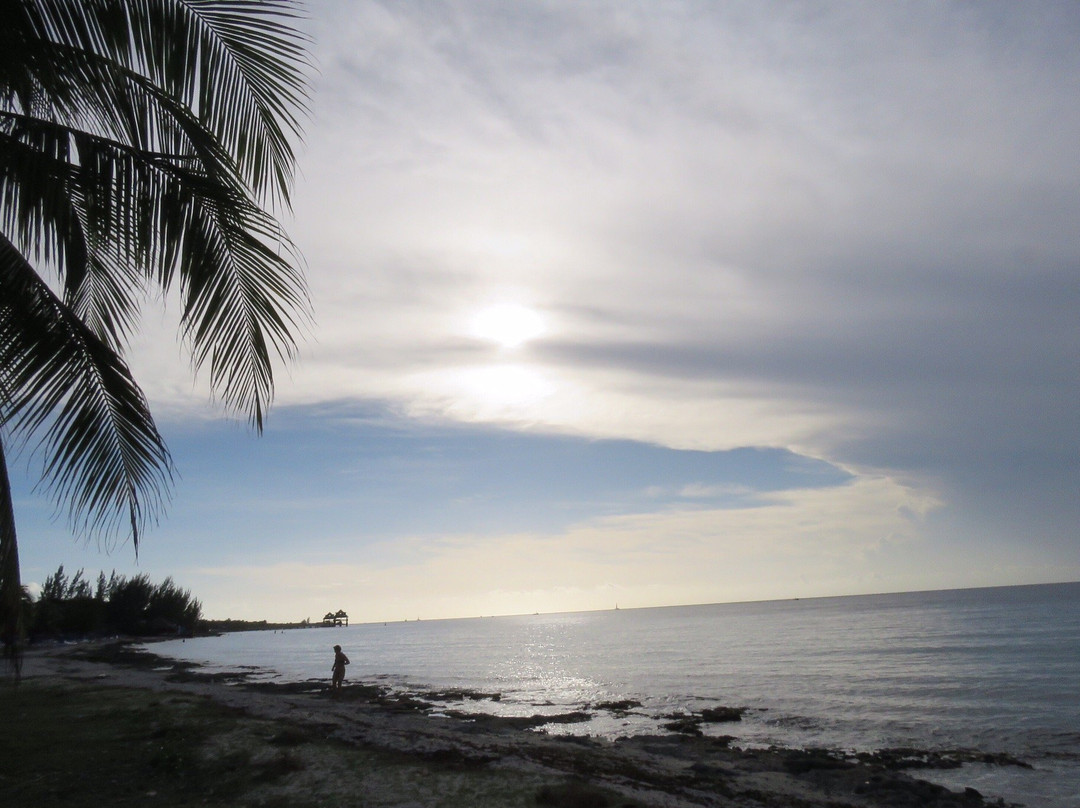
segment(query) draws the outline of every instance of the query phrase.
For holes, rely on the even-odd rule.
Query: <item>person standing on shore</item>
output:
[[[332,681],[331,690],[339,690],[342,686],[345,675],[345,666],[351,663],[349,659],[343,652],[340,645],[334,645],[335,656],[332,671]]]

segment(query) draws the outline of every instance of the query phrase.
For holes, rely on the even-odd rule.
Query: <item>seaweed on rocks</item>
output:
[[[325,686],[321,680],[307,680],[305,681],[288,681],[284,682],[266,681],[245,681],[243,685],[247,690],[285,695],[297,695],[318,694],[324,691]]]
[[[719,706],[712,708],[706,708],[697,713],[672,713],[663,717],[669,720],[661,726],[665,729],[677,733],[693,736],[699,736],[703,735],[702,725],[708,723],[720,723],[741,721],[746,708],[740,708]]]
[[[700,736],[704,734],[701,728],[702,722],[700,716],[686,715],[672,715],[667,717],[673,719],[662,725],[662,727],[672,732],[694,736]]]
[[[144,670],[168,667],[177,670],[191,670],[200,667],[197,663],[166,658],[140,647],[139,641],[127,639],[117,639],[112,641],[88,643],[77,647],[68,652],[72,657],[88,661]]]
[[[597,703],[593,708],[597,710],[602,710],[614,713],[617,715],[624,715],[635,709],[643,707],[640,701],[630,699],[623,700],[608,701]]]
[[[925,750],[906,747],[880,749],[873,752],[860,752],[856,756],[859,761],[878,765],[890,770],[931,769],[956,769],[967,763],[979,763],[1002,766],[1014,766],[1031,770],[1031,765],[1020,759],[1004,753],[986,753],[968,750]]]
[[[548,715],[536,714],[529,716],[496,716],[487,714],[465,713],[458,711],[447,711],[446,715],[451,718],[467,721],[486,728],[533,729],[549,724],[561,724],[582,723],[590,721],[593,717],[590,713],[583,711],[574,711],[566,713]]]
[[[702,721],[708,723],[737,722],[741,721],[746,708],[718,706],[713,708],[705,708],[700,713]]]
[[[493,692],[485,692],[462,689],[451,689],[453,690],[431,691],[424,691],[423,696],[426,700],[446,702],[480,701],[487,700],[497,702],[501,701],[501,693]]]

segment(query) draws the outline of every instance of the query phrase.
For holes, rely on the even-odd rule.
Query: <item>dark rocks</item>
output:
[[[455,689],[454,690],[434,691],[424,691],[423,696],[426,700],[448,702],[461,702],[466,700],[475,701],[489,700],[498,702],[501,701],[501,693],[487,693],[478,691]]]
[[[701,712],[701,720],[706,723],[736,722],[741,721],[746,708],[726,707],[705,708]]]
[[[675,719],[662,725],[667,730],[678,733],[695,736],[701,736],[703,733],[701,729],[701,720],[699,716],[670,716]]]
[[[872,798],[876,804],[898,808],[973,808],[986,805],[985,799],[976,789],[968,788],[962,793],[954,792],[942,786],[896,774],[886,773],[871,776],[854,788],[852,792],[858,796]]]
[[[608,711],[618,714],[625,714],[635,709],[642,707],[641,702],[630,699],[623,700],[602,702],[595,705],[595,709]]]
[[[966,763],[980,763],[1003,766],[1007,765],[1030,769],[1031,765],[1010,755],[1002,753],[987,753],[965,750],[926,750],[901,747],[859,753],[856,757],[860,762],[876,764],[890,770],[921,769],[952,769],[959,768]]]
[[[709,723],[717,723],[741,721],[746,708],[739,708],[719,706],[714,708],[705,708],[699,713],[691,714],[677,713],[666,716],[669,721],[661,726],[670,731],[691,736],[703,736],[702,724]]]
[[[502,728],[519,730],[532,729],[546,725],[559,723],[564,724],[589,722],[592,718],[591,713],[580,711],[548,715],[536,714],[529,716],[499,716],[477,713],[465,713],[457,711],[448,711],[444,714],[451,718],[470,722],[478,726],[491,729]]]
[[[819,749],[807,749],[803,750],[795,749],[776,752],[782,757],[784,769],[790,773],[798,775],[814,770],[831,770],[852,768],[855,764],[848,761],[839,753],[831,750]]]

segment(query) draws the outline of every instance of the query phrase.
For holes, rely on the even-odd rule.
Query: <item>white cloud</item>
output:
[[[737,484],[715,485],[707,485],[699,483],[695,483],[683,487],[679,492],[679,496],[691,499],[703,499],[727,496],[746,496],[754,493],[750,487]]]
[[[1074,543],[1078,501],[1045,491],[1075,491],[1080,340],[1077,138],[1080,116],[1075,100],[1077,14],[1006,7],[830,3],[814,15],[772,6],[450,3],[435,6],[338,2],[313,10],[322,72],[296,197],[295,235],[307,254],[318,327],[300,365],[277,391],[285,404],[368,397],[409,413],[704,449],[776,445],[827,458],[873,481],[880,472],[970,513],[961,530],[1001,530],[983,511],[1045,522],[1046,533]],[[512,358],[466,333],[469,319],[495,299],[543,310],[551,331],[521,346]],[[205,406],[205,395],[170,367],[153,332],[141,346],[136,366],[158,406]],[[828,533],[805,540],[829,546]]]

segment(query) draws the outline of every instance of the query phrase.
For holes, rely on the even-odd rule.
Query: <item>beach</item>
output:
[[[210,672],[117,642],[33,649],[25,657],[21,684],[2,686],[7,739],[42,727],[19,727],[19,702],[34,697],[58,700],[57,724],[75,727],[79,714],[100,702],[122,704],[143,721],[137,733],[128,729],[127,745],[185,734],[169,728],[196,709],[208,712],[192,735],[199,741],[183,753],[184,766],[156,768],[144,794],[127,774],[122,788],[135,787],[131,804],[169,804],[167,795],[207,779],[206,793],[187,793],[175,804],[397,806],[643,806],[744,806],[820,808],[846,806],[997,806],[972,789],[957,792],[920,780],[905,771],[917,766],[956,766],[962,761],[943,754],[900,749],[858,756],[819,749],[738,749],[723,735],[697,733],[700,722],[724,716],[685,715],[676,732],[611,740],[537,732],[534,727],[552,723],[552,716],[511,718],[438,708],[420,695],[391,691],[374,682],[348,681],[338,696],[331,696],[327,681],[268,682],[253,680],[245,669]],[[7,754],[0,782],[0,802],[9,806],[43,805],[41,787],[30,770],[16,772]],[[113,794],[63,786],[61,775],[52,805],[126,804]],[[199,775],[220,770],[233,791],[215,796],[213,779]],[[78,750],[54,748],[49,762],[62,775],[64,760]],[[441,704],[479,699],[487,694],[439,694]],[[633,711],[633,704],[608,705],[591,709]],[[1016,765],[1015,761],[986,759],[988,765]],[[582,715],[565,714],[555,721],[579,721]],[[236,764],[222,770],[223,758]]]

